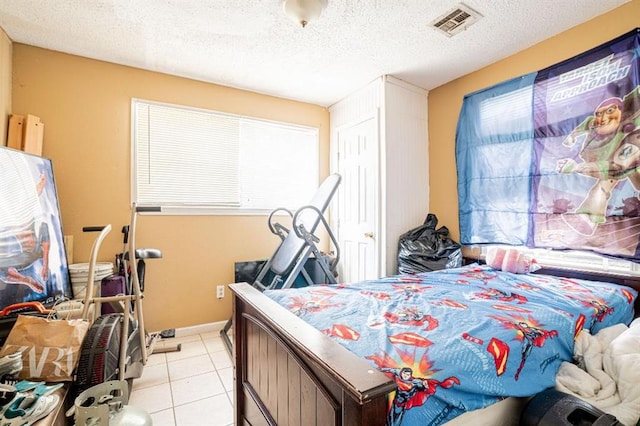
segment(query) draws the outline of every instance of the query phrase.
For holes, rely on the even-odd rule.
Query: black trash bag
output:
[[[436,230],[438,219],[434,214],[429,213],[425,219],[424,224],[407,232],[399,237],[398,250],[398,271],[402,274],[408,274],[460,267],[462,263],[462,256],[461,245],[450,238],[448,228],[443,226]]]

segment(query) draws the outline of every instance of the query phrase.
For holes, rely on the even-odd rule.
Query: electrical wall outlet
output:
[[[224,298],[225,288],[225,286],[223,285],[218,285],[217,288],[217,298],[220,299]]]

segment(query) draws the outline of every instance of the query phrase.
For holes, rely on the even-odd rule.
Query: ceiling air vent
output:
[[[472,24],[479,20],[483,16],[461,2],[457,7],[439,17],[431,23],[432,26],[450,37],[465,29]]]

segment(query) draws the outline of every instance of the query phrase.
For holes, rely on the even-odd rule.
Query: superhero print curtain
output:
[[[456,150],[461,239],[462,244],[496,243],[560,249],[579,249],[639,260],[640,203],[640,29],[636,29],[607,43],[561,63],[465,96],[456,133]]]

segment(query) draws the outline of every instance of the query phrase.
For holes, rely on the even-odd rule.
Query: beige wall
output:
[[[320,131],[321,178],[328,174],[329,118],[327,109],[318,106],[292,101],[69,55],[15,43],[13,47],[13,108],[16,113],[37,115],[45,123],[44,156],[52,158],[61,207],[64,232],[74,237],[74,262],[87,261],[94,235],[81,233],[82,226],[112,224],[113,230],[105,242],[100,256],[102,261],[112,261],[116,253],[122,250],[121,227],[129,221],[130,186],[130,102],[132,97],[192,106],[317,127]],[[224,300],[215,299],[215,286],[234,282],[234,262],[268,258],[280,241],[269,232],[265,216],[140,216],[139,221],[138,246],[157,247],[163,251],[164,259],[148,261],[145,313],[148,330],[157,330],[226,320],[231,315],[231,300],[228,290]]]
[[[539,70],[572,57],[640,26],[640,0],[633,1],[608,13],[571,29],[503,60],[430,91],[428,101],[428,111],[437,111],[437,116],[429,120],[430,196],[431,211],[437,215],[441,223],[447,226],[455,239],[459,240],[459,232],[456,171],[455,164],[455,130],[463,98],[467,94],[524,74]]]
[[[0,117],[0,145],[6,146],[8,121],[8,118],[11,113],[12,105],[11,93],[12,69],[12,45],[11,41],[4,31],[0,27]]]

